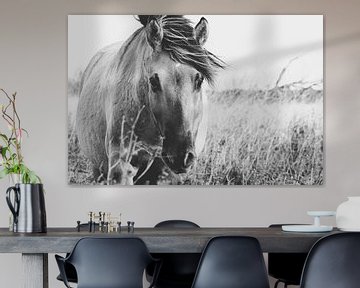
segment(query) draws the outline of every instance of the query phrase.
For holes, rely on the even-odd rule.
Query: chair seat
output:
[[[179,254],[175,253],[158,253],[153,255],[154,258],[161,259],[162,265],[158,278],[155,285],[156,288],[191,288],[191,287],[195,274],[201,255],[200,253],[183,253]]]
[[[65,269],[68,282],[75,283],[77,283],[77,274],[75,269],[74,266],[68,263],[65,263]],[[63,282],[63,280],[61,276],[61,274],[60,274],[55,278],[58,280]]]

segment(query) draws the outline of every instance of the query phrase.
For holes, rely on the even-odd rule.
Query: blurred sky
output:
[[[281,71],[293,59],[282,79],[281,84],[297,81],[316,82],[323,79],[323,15],[204,15],[208,21],[210,29],[209,38],[205,45],[207,49],[225,61],[228,65],[227,69],[219,74],[217,85],[218,89],[241,88],[271,88],[275,83]],[[141,24],[131,15],[68,15],[68,78],[74,78],[80,71],[84,70],[92,56],[100,49],[105,46],[118,41],[125,41]],[[186,15],[196,24],[202,16],[196,15]]]

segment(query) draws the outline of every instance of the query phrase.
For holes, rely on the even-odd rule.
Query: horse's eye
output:
[[[194,86],[195,90],[198,90],[196,91],[200,90],[202,84],[204,79],[203,76],[198,73],[197,73],[195,77],[195,84]]]
[[[155,92],[161,91],[161,87],[160,80],[157,73],[156,73],[151,77],[149,78],[151,79],[149,79],[152,91]]]

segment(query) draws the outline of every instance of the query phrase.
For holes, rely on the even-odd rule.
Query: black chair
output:
[[[162,261],[162,266],[155,284],[155,288],[190,288],[192,284],[201,255],[202,254],[192,253],[158,253],[152,255]],[[159,229],[166,228],[200,228],[198,225],[190,221],[184,220],[167,220],[159,223],[154,226]],[[147,278],[148,280],[152,279],[153,272],[153,268],[151,265],[147,270]]]
[[[305,265],[301,281],[300,288],[356,288],[360,287],[360,232],[348,232],[329,235],[322,238],[316,242],[310,251],[307,259]]]
[[[285,288],[289,285],[300,285],[300,281],[302,272],[307,255],[307,253],[268,253],[268,274],[277,280],[275,283],[274,288],[277,288],[280,283],[283,283]],[[268,227],[273,228],[279,228],[283,225],[288,225],[286,224],[273,224]]]
[[[71,264],[67,262],[64,262],[64,272],[66,276],[68,282],[75,283],[77,283],[77,274],[74,266]],[[58,280],[64,282],[63,278],[62,277],[60,273],[56,278]],[[68,254],[65,256],[67,257],[70,255]]]
[[[65,265],[65,273],[67,277],[68,282],[75,283],[77,283],[77,274],[75,269],[74,266],[69,263],[65,262],[64,267]],[[89,224],[87,223],[83,223],[80,225],[80,229],[89,229]],[[61,276],[61,274],[59,274],[56,279],[60,281],[64,282]],[[99,228],[99,224],[97,223],[95,223],[95,229],[98,230]],[[66,256],[67,258],[69,255],[69,253],[67,253]]]
[[[157,261],[151,257],[145,244],[141,239],[137,238],[83,238],[78,241],[73,250],[68,257],[64,258],[58,255],[55,256],[60,272],[61,276],[66,287],[70,287],[65,270],[65,262],[73,265],[76,270],[78,283],[76,287],[81,288],[97,287],[106,288],[143,288],[143,274],[146,267],[151,263]],[[154,281],[157,276],[159,265],[156,265]],[[150,287],[154,287],[152,282]]]
[[[260,245],[256,238],[244,236],[221,236],[210,239],[202,255],[192,288],[269,288],[269,285],[266,268]]]

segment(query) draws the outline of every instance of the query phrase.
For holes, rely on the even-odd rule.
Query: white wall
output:
[[[165,218],[185,218],[196,221],[202,226],[265,226],[277,222],[307,222],[312,220],[306,215],[306,210],[333,210],[349,195],[360,195],[357,183],[360,175],[360,129],[360,99],[359,95],[360,83],[360,21],[358,15],[360,5],[359,1],[311,0],[276,1],[260,0],[237,1],[233,0],[212,1],[172,1],[166,0],[142,1],[50,0],[0,0],[0,86],[9,91],[17,91],[19,107],[23,123],[30,133],[30,137],[26,140],[24,151],[27,162],[42,178],[46,188],[48,226],[73,226],[78,219],[85,220],[88,210],[104,210],[123,213],[125,220],[130,219],[136,222],[136,226],[151,226]],[[67,127],[66,123],[67,99],[66,89],[67,73],[67,14],[141,14],[162,12],[181,14],[325,14],[325,122],[326,148],[326,184],[319,187],[135,187],[114,188],[72,187],[67,185]],[[1,254],[0,259],[0,271],[1,287],[20,287],[20,256]],[[4,179],[0,184],[3,197],[0,206],[0,227],[8,224],[8,209],[5,203],[5,190],[8,184]],[[50,265],[50,287],[62,287],[54,278],[57,272],[52,254],[49,259]],[[327,222],[334,224],[333,219]]]

